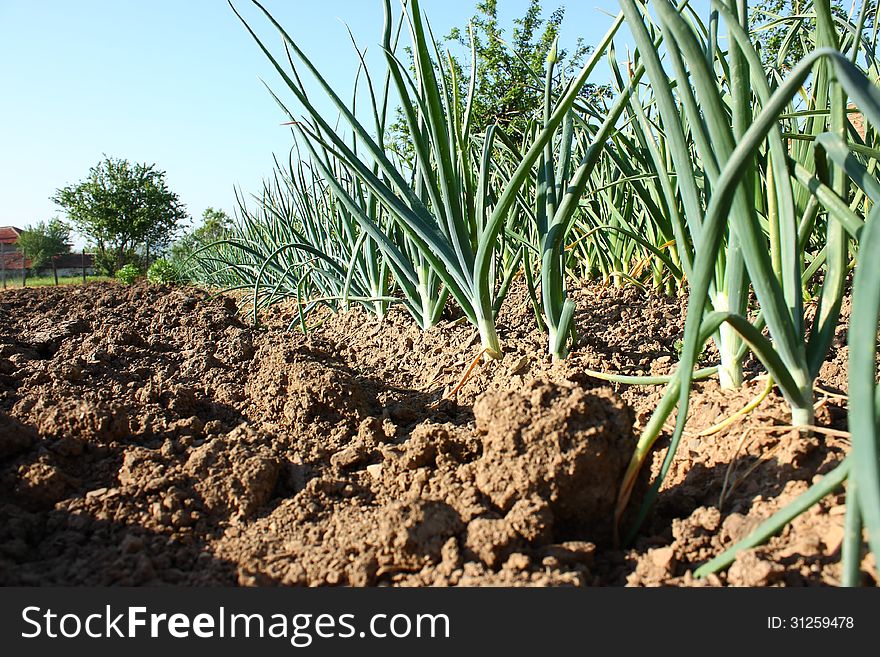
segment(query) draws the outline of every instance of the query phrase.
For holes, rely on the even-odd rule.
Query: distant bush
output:
[[[127,264],[116,271],[116,280],[123,284],[128,285],[133,283],[141,274],[140,268],[133,264]]]
[[[172,263],[165,259],[158,259],[150,266],[147,272],[147,279],[151,284],[158,285],[169,284],[178,282],[179,278],[179,274],[176,267]]]

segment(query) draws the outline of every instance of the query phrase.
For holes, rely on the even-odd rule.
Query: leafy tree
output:
[[[454,28],[446,38],[449,43],[458,44],[467,49],[467,57],[451,57],[461,85],[463,99],[472,74],[476,75],[475,91],[472,110],[473,129],[481,132],[495,123],[515,138],[525,133],[529,120],[534,118],[543,101],[544,85],[543,73],[545,69],[547,56],[560,31],[565,12],[564,6],[551,12],[547,19],[543,19],[540,0],[531,0],[523,16],[513,21],[513,27],[509,40],[498,21],[498,0],[479,0],[469,27]],[[585,57],[593,50],[579,38],[570,54],[564,47],[558,49],[557,79],[569,79],[582,67]],[[585,100],[594,101],[607,94],[607,88],[588,84],[581,93]],[[470,71],[471,35],[476,56],[476,72]]]
[[[71,248],[70,239],[71,228],[56,218],[48,222],[41,222],[33,226],[28,226],[19,237],[17,245],[24,255],[31,260],[31,267],[36,270],[41,268],[50,263],[53,257],[60,254],[69,253]]]
[[[195,229],[192,234],[195,240],[201,244],[208,244],[224,238],[227,234],[233,222],[224,210],[209,207],[203,212],[202,219],[202,225]]]
[[[190,257],[200,249],[225,238],[232,226],[232,221],[225,211],[208,207],[202,214],[202,224],[188,232],[172,244],[168,252],[167,259],[176,272],[179,280],[184,281],[191,279],[190,273],[193,263],[189,261]]]
[[[559,33],[565,14],[565,7],[558,7],[544,20],[540,0],[531,0],[523,16],[513,21],[513,28],[509,40],[498,18],[498,0],[479,0],[468,26],[453,28],[445,39],[449,49],[449,55],[459,88],[459,95],[464,103],[472,74],[476,76],[471,116],[471,129],[481,133],[495,123],[512,138],[518,140],[527,132],[530,121],[537,118],[543,103],[544,75],[547,56]],[[592,49],[579,38],[571,52],[559,47],[555,76],[558,90],[561,79],[571,79],[579,70]],[[408,159],[412,154],[405,120],[399,109],[397,118],[390,131],[390,148]],[[610,88],[606,85],[585,84],[580,93],[585,103],[598,103],[609,96]],[[471,71],[471,37],[476,55],[476,71]]]
[[[760,53],[765,66],[778,69],[783,73],[790,71],[813,47],[813,36],[816,30],[815,14],[812,0],[761,0],[749,6],[749,22],[760,48]],[[838,18],[856,23],[865,4],[867,11],[864,28],[874,27],[877,9],[875,0],[863,0],[845,5],[839,0],[832,0],[831,5],[832,13]],[[799,16],[812,16],[802,21]]]
[[[157,170],[154,165],[132,164],[126,160],[106,158],[90,169],[89,176],[82,182],[57,190],[52,200],[64,210],[79,232],[87,238],[97,250],[97,263],[109,276],[126,263],[141,259],[148,262],[152,254],[160,253],[172,240],[179,222],[187,216],[185,208],[176,194],[168,189],[164,172]]]

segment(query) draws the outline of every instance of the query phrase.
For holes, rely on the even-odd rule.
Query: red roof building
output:
[[[8,245],[17,243],[19,237],[23,231],[17,227],[9,226],[0,227],[0,243]]]
[[[15,248],[18,239],[24,231],[20,228],[13,226],[0,226],[0,268],[7,270],[14,269],[30,268],[31,264],[30,258],[25,258],[23,253]]]
[[[0,227],[0,269],[11,270],[32,269],[32,262],[30,258],[26,258],[16,247],[19,237],[25,231],[13,226]],[[57,270],[95,270],[94,255],[82,253],[69,253],[55,256],[54,265]],[[52,262],[48,262],[41,269],[52,269]]]
[[[22,253],[17,250],[15,246],[23,230],[13,226],[0,227],[0,268],[7,270],[21,270],[23,267],[30,268],[30,260],[25,258]]]

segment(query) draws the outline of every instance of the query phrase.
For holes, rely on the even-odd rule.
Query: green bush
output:
[[[172,263],[165,259],[158,259],[150,266],[147,272],[147,279],[151,284],[158,285],[168,284],[177,282],[179,279],[177,268]]]
[[[142,274],[140,270],[135,264],[127,264],[120,268],[116,273],[116,280],[123,284],[130,285]]]

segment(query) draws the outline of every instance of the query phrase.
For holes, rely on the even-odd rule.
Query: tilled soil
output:
[[[755,362],[747,363],[747,384],[739,391],[720,390],[713,381],[696,384],[689,427],[656,506],[631,547],[616,548],[612,517],[619,483],[639,434],[662,390],[655,387],[612,387],[588,375],[587,370],[665,374],[675,365],[682,332],[683,301],[593,285],[577,290],[579,343],[568,361],[552,363],[522,292],[514,290],[499,319],[506,357],[479,366],[454,395],[453,390],[480,350],[474,329],[452,319],[425,334],[396,309],[381,324],[360,310],[326,318],[310,335],[284,330],[296,317],[294,307],[274,307],[255,329],[237,314],[235,301],[194,289],[103,283],[77,287],[12,290],[0,294],[0,583],[8,585],[794,585],[838,583],[844,494],[830,495],[765,545],[742,554],[727,572],[697,582],[690,571],[742,537],[838,463],[848,448],[847,439],[787,430],[787,407],[774,391],[752,414],[709,436],[698,435],[749,402],[765,386]],[[841,331],[821,375],[816,423],[845,430],[845,334]],[[865,584],[878,581],[873,559],[863,561]],[[666,449],[661,440],[651,463],[656,474]]]

